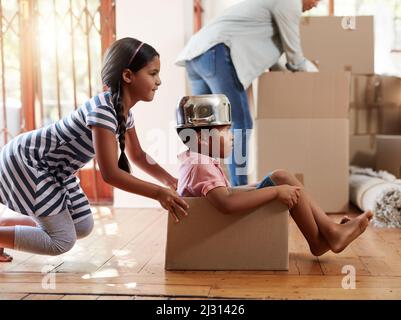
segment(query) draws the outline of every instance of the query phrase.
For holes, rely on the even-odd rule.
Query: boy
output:
[[[319,256],[330,250],[336,253],[343,251],[349,244],[365,231],[373,215],[370,211],[364,213],[352,220],[346,217],[338,224],[332,221],[307,193],[300,182],[291,173],[281,169],[272,171],[259,183],[247,187],[256,187],[253,191],[230,193],[230,184],[225,176],[217,158],[223,159],[229,156],[232,148],[233,135],[231,131],[231,107],[227,98],[223,95],[206,95],[204,96],[184,97],[179,104],[177,111],[177,133],[189,149],[177,156],[181,162],[177,192],[182,196],[199,197],[204,196],[219,210],[226,214],[249,212],[270,201],[277,200],[288,206],[291,215],[306,239],[313,255]]]

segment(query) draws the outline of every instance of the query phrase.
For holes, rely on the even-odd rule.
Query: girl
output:
[[[152,101],[156,91],[161,84],[159,76],[160,68],[159,54],[149,45],[132,38],[125,38],[115,42],[106,54],[101,75],[103,83],[110,89],[94,97],[64,119],[46,127],[19,135],[2,148],[0,155],[0,201],[10,209],[29,216],[0,220],[0,248],[8,248],[39,254],[58,255],[69,251],[77,240],[90,234],[93,227],[93,220],[89,203],[79,184],[75,173],[94,157],[96,157],[103,179],[114,187],[157,200],[161,205],[178,219],[177,214],[186,215],[187,204],[176,194],[177,180],[157,164],[142,149],[138,140],[132,114],[130,110],[138,101]],[[137,166],[170,188],[165,188],[136,178],[130,174],[129,162],[125,153],[126,146],[128,155]],[[0,261],[12,261],[11,257],[7,255],[0,249]],[[119,144],[121,154],[118,160],[117,139]]]
[[[231,186],[217,160],[214,158],[227,158],[232,150],[233,136],[230,128],[231,118],[217,121],[212,120],[208,125],[204,123],[198,127],[192,123],[188,126],[179,114],[189,114],[181,109],[181,105],[177,113],[178,123],[178,133],[183,142],[190,148],[178,156],[181,163],[178,186],[178,192],[181,196],[194,197],[204,196],[220,211],[227,214],[249,212],[273,200],[277,200],[288,206],[291,215],[303,234],[309,245],[312,255],[319,256],[330,250],[337,253],[342,251],[366,229],[373,215],[371,212],[366,212],[352,220],[347,217],[343,218],[340,224],[334,223],[307,193],[295,176],[284,170],[276,170],[271,173],[262,181],[249,187],[256,187],[256,189],[246,192],[231,193],[229,189]],[[210,110],[218,110],[218,108],[210,108]],[[220,114],[227,113],[220,110]],[[228,103],[226,108],[230,108]]]

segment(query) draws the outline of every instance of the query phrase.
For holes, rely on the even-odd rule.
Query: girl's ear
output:
[[[130,69],[124,69],[122,75],[122,77],[123,81],[129,84],[133,81],[134,77],[135,77],[133,73]]]

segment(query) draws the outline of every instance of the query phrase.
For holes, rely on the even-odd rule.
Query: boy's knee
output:
[[[292,175],[287,171],[283,169],[280,169],[273,171],[272,176],[273,181],[277,184],[287,184],[291,181]]]
[[[281,184],[285,184],[293,186],[298,186],[302,187],[302,183],[297,179],[295,175],[291,173],[286,170],[282,169],[277,169],[279,170],[275,170],[272,175],[272,179],[275,183],[279,185]]]

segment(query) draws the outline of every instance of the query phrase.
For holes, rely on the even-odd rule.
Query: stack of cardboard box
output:
[[[401,165],[401,79],[393,77],[385,77],[381,77],[381,82],[378,99],[380,112],[379,113],[379,126],[378,133],[376,136],[376,142],[377,146],[376,151],[376,170],[385,170],[393,174],[399,178],[401,177],[400,169]]]
[[[401,79],[394,77],[374,75],[354,76],[352,80],[352,86],[350,111],[351,129],[350,143],[351,151],[351,164],[375,169],[388,171],[399,177],[400,173],[399,168],[401,164],[401,158],[398,151],[401,131]]]
[[[311,74],[266,73],[259,79],[256,123],[255,128],[256,143],[255,158],[257,171],[256,175],[259,179],[270,170],[280,167],[296,173],[302,173],[304,177],[304,184],[324,210],[331,212],[346,209],[348,202],[348,165],[352,164],[374,168],[387,166],[376,153],[376,134],[394,134],[401,133],[401,79],[375,75],[374,18],[369,16],[363,17],[305,17],[301,24],[301,37],[304,54],[307,58],[316,64],[320,72]],[[377,144],[397,142],[401,145],[401,139],[383,139],[378,135]],[[385,153],[382,158],[389,159],[389,154]]]
[[[353,75],[351,82],[350,113],[350,164],[364,167],[375,168],[376,154],[376,135],[378,131],[379,110],[378,97],[378,92],[380,84],[380,76],[374,75]]]
[[[382,64],[378,59],[384,58],[375,56],[375,31],[373,17],[315,17],[305,18],[301,26],[302,40],[305,56],[315,62],[321,71],[337,70],[343,68],[352,72],[350,103],[350,164],[388,171],[400,178],[401,154],[401,78],[386,76],[376,74],[376,67]]]
[[[400,179],[401,161],[401,135],[376,135],[377,144],[377,148],[376,165],[377,170],[384,170],[390,172]]]
[[[321,71],[326,71],[343,69],[348,70],[352,73],[350,93],[350,107],[349,111],[350,121],[350,164],[375,168],[376,154],[376,145],[375,136],[379,131],[379,127],[386,127],[379,123],[384,118],[380,116],[379,99],[379,94],[382,78],[375,74],[375,51],[374,18],[368,16],[362,17],[306,17],[301,25],[302,42],[305,56],[315,62]]]
[[[257,109],[255,126],[256,154],[256,175],[259,180],[270,171],[277,169],[285,169],[295,174],[303,176],[303,182],[305,187],[312,195],[323,209],[329,212],[337,212],[345,210],[348,205],[348,148],[349,124],[348,115],[350,75],[346,72],[338,71],[336,72],[302,73],[276,72],[268,72],[262,75],[259,80]]]

